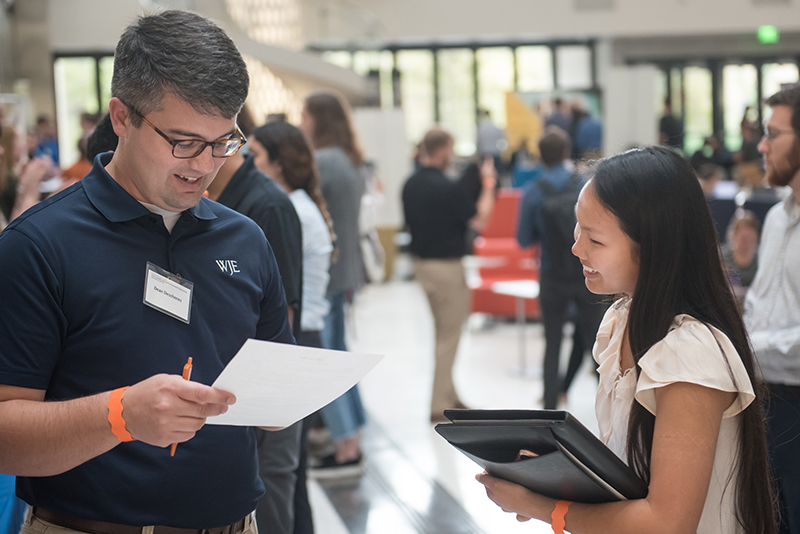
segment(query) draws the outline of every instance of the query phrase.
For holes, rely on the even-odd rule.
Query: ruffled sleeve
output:
[[[737,393],[736,398],[723,414],[723,418],[733,417],[745,409],[755,398],[753,387],[739,355],[731,342],[725,334],[712,326],[708,326],[688,315],[676,316],[675,324],[666,337],[652,347],[639,361],[641,370],[637,384],[635,399],[655,416],[657,410],[655,394],[655,389],[679,382],[691,383],[722,391]]]

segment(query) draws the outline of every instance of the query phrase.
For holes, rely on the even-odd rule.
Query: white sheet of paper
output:
[[[237,399],[225,414],[207,418],[207,424],[226,425],[279,427],[289,426],[326,405],[351,388],[381,360],[384,356],[369,355],[305,347],[248,339],[212,385],[217,388],[233,393]]]

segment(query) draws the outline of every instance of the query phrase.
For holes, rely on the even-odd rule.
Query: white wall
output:
[[[26,95],[31,101],[36,114],[45,114],[55,117],[55,106],[53,94],[53,81],[52,62],[49,35],[48,0],[27,0],[15,3],[13,18],[9,20],[14,27],[12,33],[14,60],[15,81],[25,80],[17,86],[28,88]]]
[[[139,0],[50,0],[49,5],[51,25],[49,31],[52,49],[58,52],[113,52],[121,33],[141,12]]]
[[[604,155],[611,155],[621,152],[634,145],[656,144],[658,140],[658,133],[660,114],[656,100],[657,68],[650,66],[638,66],[634,67],[611,67],[606,73],[603,91],[604,124],[605,128],[604,143]]]
[[[11,35],[11,25],[4,8],[0,8],[0,93],[5,92],[10,92],[15,78],[14,65],[12,36]]]
[[[403,112],[399,109],[383,110],[376,108],[355,108],[353,114],[354,125],[367,160],[375,161],[377,168],[377,174],[384,187],[383,202],[378,211],[376,221],[377,226],[399,228],[403,222],[401,199],[402,186],[411,173],[411,159],[408,150],[409,144],[407,139]]]

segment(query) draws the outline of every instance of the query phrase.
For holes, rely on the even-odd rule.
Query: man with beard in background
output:
[[[765,220],[759,254],[759,268],[745,302],[745,319],[753,347],[769,390],[767,425],[771,462],[778,485],[781,513],[780,533],[800,534],[800,464],[797,460],[800,452],[800,337],[800,84],[773,95],[765,102],[774,109],[758,148],[764,157],[767,181],[773,186],[790,187],[792,192],[787,199],[770,209]]]

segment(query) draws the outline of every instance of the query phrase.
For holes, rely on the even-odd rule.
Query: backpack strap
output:
[[[543,177],[535,181],[536,184],[545,196],[545,197],[549,197],[553,196],[558,193],[553,185]]]

